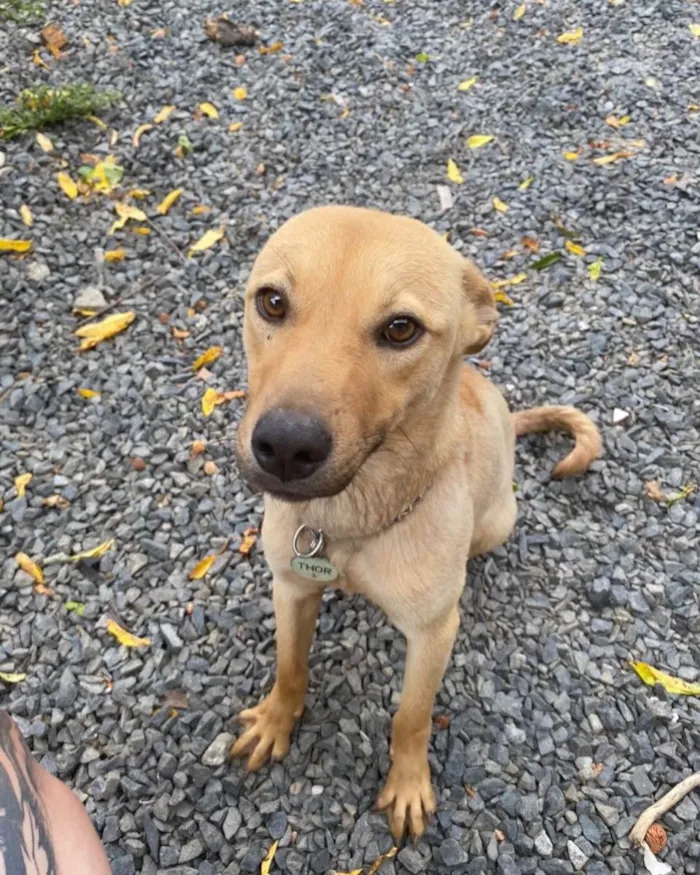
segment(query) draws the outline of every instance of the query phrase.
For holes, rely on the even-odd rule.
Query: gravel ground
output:
[[[323,0],[238,3],[230,12],[259,28],[264,44],[285,43],[278,54],[245,49],[245,62],[202,36],[203,19],[222,10],[208,0],[80,3],[49,9],[70,40],[67,53],[47,70],[30,63],[37,32],[0,24],[1,98],[41,80],[55,85],[78,77],[123,91],[124,103],[103,116],[120,139],[86,121],[50,131],[56,152],[42,153],[31,135],[0,145],[0,236],[31,238],[34,249],[26,258],[0,256],[0,484],[1,510],[0,669],[27,673],[27,679],[0,692],[41,762],[78,791],[96,824],[118,875],[255,873],[268,846],[280,839],[272,873],[326,873],[364,867],[392,846],[384,820],[371,809],[388,764],[388,725],[399,696],[404,645],[379,612],[361,600],[328,593],[322,612],[306,713],[286,761],[251,777],[223,761],[235,713],[271,685],[274,655],[269,576],[257,547],[248,558],[236,551],[244,530],[260,522],[261,502],[238,478],[230,451],[240,400],[201,416],[202,381],[191,370],[195,356],[215,343],[225,351],[211,369],[211,385],[229,391],[245,384],[238,294],[255,252],[280,221],[311,204],[351,201],[414,215],[434,225],[496,280],[519,274],[540,255],[563,250],[562,226],[575,232],[587,255],[571,255],[507,291],[513,299],[485,356],[513,406],[574,402],[596,415],[605,436],[605,458],[580,482],[547,482],[562,441],[529,438],[518,447],[519,522],[509,543],[473,567],[463,601],[464,623],[438,700],[431,758],[441,809],[423,839],[384,864],[382,873],[618,873],[644,872],[625,836],[649,801],[700,765],[700,701],[643,686],[626,664],[636,657],[690,681],[700,678],[698,494],[667,506],[645,494],[651,480],[670,496],[700,479],[698,162],[700,43],[688,29],[698,7],[680,0],[535,2],[514,22],[515,2]],[[147,188],[156,233],[106,235],[115,213],[105,195],[71,201],[55,185],[61,159],[74,176],[84,152],[103,156],[112,151],[125,167],[124,188]],[[128,331],[88,353],[77,354],[71,305],[85,285],[138,314]],[[700,871],[700,798],[696,793],[665,818],[673,873]],[[108,538],[117,546],[96,562],[45,566],[53,596],[38,595],[12,557],[21,550],[36,559],[93,546]],[[153,640],[148,648],[121,649],[100,625],[106,616]],[[228,239],[189,261],[175,252],[223,222]],[[195,561],[229,544],[203,581],[187,579]],[[131,135],[166,103],[177,108],[134,146]],[[167,216],[156,217],[153,205],[176,186],[186,190]],[[120,245],[128,251],[125,261],[100,265],[100,251]],[[219,120],[193,117],[202,100],[216,104]],[[464,185],[445,182],[447,158],[457,161]],[[464,145],[473,133],[498,137],[477,152]],[[625,149],[635,154],[602,167],[591,159]],[[194,150],[181,160],[172,154],[183,131]],[[16,497],[14,477],[33,473],[25,498]],[[582,26],[579,44],[559,44],[554,37]],[[437,186],[446,184],[455,203],[442,213]],[[35,224],[25,229],[17,210],[28,204]],[[206,454],[190,457],[195,439],[208,439]],[[538,256],[521,245],[523,235],[540,241]],[[616,131],[604,121],[609,115],[631,119]],[[594,282],[587,267],[601,257],[603,273]],[[84,603],[83,616],[65,609],[68,600]],[[79,398],[78,387],[98,390],[100,398]],[[494,195],[510,205],[506,214],[492,208]],[[456,85],[476,75],[478,83],[463,93]],[[53,509],[42,502],[54,494],[66,500]]]

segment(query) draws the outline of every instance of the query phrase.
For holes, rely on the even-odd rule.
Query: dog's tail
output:
[[[555,468],[552,474],[553,479],[560,479],[585,472],[589,466],[602,453],[602,442],[599,430],[593,421],[585,414],[571,406],[542,406],[512,414],[516,435],[554,431],[563,431],[574,438],[575,444],[573,449]]]

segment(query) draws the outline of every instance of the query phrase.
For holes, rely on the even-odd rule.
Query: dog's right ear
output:
[[[498,319],[498,314],[491,286],[474,264],[468,259],[463,259],[462,278],[463,303],[460,338],[463,355],[469,355],[481,351],[491,339]]]

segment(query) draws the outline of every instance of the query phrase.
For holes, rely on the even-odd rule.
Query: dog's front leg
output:
[[[438,621],[412,629],[404,629],[407,639],[407,651],[403,690],[399,708],[393,719],[391,751],[392,764],[387,781],[378,799],[378,806],[381,810],[390,806],[389,821],[393,836],[398,842],[406,828],[416,838],[424,831],[426,818],[435,811],[435,797],[432,789],[427,753],[431,730],[433,702],[449,658],[459,624],[459,614],[456,605],[450,612]]]
[[[277,673],[273,688],[269,695],[255,707],[242,711],[238,718],[247,726],[230,751],[234,757],[249,754],[248,769],[254,772],[270,758],[280,761],[288,752],[290,735],[296,720],[301,716],[308,684],[308,657],[321,600],[322,590],[286,575],[273,579],[273,598],[276,626]]]

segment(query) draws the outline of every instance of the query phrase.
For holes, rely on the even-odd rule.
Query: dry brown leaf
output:
[[[659,854],[667,844],[668,840],[666,831],[662,825],[657,822],[650,827],[646,834],[645,840],[650,849],[653,854]]]
[[[42,570],[25,552],[21,552],[15,555],[15,560],[21,569],[31,576],[37,584],[44,584],[44,575]]]
[[[284,44],[282,41],[277,41],[269,46],[263,46],[259,47],[259,53],[263,55],[273,54],[279,52],[283,48]]]
[[[80,327],[73,333],[78,337],[83,338],[78,351],[86,351],[93,348],[103,341],[114,336],[127,328],[135,319],[135,312],[129,311],[106,316],[103,320]]]
[[[655,480],[645,483],[645,491],[648,498],[653,501],[664,502],[666,501],[666,496],[660,486],[659,482]]]
[[[68,39],[60,28],[56,25],[52,24],[47,24],[41,31],[41,36],[45,44],[55,59],[61,58],[61,50],[68,44]]]
[[[244,531],[241,543],[238,548],[238,552],[245,556],[249,555],[257,540],[258,531],[257,527],[250,527]]]
[[[14,480],[14,484],[18,498],[24,497],[26,488],[31,481],[33,476],[31,473],[27,472],[17,476]]]
[[[122,627],[114,620],[108,618],[106,626],[107,632],[114,636],[118,640],[119,644],[128,648],[132,648],[145,647],[151,645],[151,639],[138,637],[129,632]]]
[[[439,730],[445,730],[449,728],[451,722],[451,718],[446,715],[440,715],[435,717],[433,722]]]
[[[209,348],[197,358],[193,364],[193,368],[196,372],[201,368],[210,364],[217,360],[223,352],[222,348],[218,346],[213,346]]]
[[[183,193],[184,189],[179,188],[172,191],[157,205],[156,210],[160,215],[166,215],[173,205]]]
[[[190,580],[198,580],[203,578],[217,559],[218,554],[210,554],[201,559],[191,570],[188,575]]]
[[[525,236],[520,240],[523,247],[533,252],[537,252],[540,248],[540,244],[538,240],[531,237]]]
[[[135,131],[132,137],[132,144],[133,148],[138,148],[142,135],[153,128],[155,125],[148,123],[144,123],[139,126]]]

